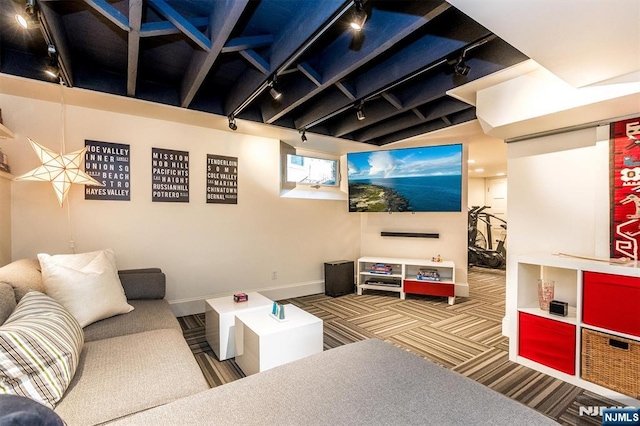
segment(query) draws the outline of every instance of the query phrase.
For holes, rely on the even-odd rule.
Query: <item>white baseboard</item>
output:
[[[511,337],[509,336],[510,324],[510,320],[509,318],[505,316],[502,320],[502,335],[506,337]]]
[[[469,297],[469,287],[468,283],[455,283],[455,296],[460,297]]]
[[[272,300],[281,300],[315,294],[324,293],[324,281],[311,281],[313,282],[299,283],[285,286],[256,289],[240,289],[236,292],[257,292]],[[171,309],[176,317],[196,314],[205,312],[205,302],[207,299],[223,297],[232,297],[233,293],[222,293],[187,299],[171,300],[169,302]]]

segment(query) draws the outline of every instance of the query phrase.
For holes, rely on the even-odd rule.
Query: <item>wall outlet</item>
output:
[[[277,270],[273,270],[272,273],[272,280],[277,280],[278,278],[278,272]]]

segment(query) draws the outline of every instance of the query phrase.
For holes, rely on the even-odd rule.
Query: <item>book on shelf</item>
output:
[[[382,274],[392,274],[392,267],[389,265],[382,263],[375,263],[371,266],[370,271],[371,273]]]
[[[439,273],[436,269],[420,268],[417,274],[417,280],[432,281],[440,281],[440,277]]]

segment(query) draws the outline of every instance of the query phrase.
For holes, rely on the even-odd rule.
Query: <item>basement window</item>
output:
[[[286,167],[286,182],[291,183],[315,186],[338,186],[338,160],[311,157],[293,154],[287,154]]]
[[[284,198],[292,198],[347,201],[346,182],[340,182],[341,170],[346,165],[340,163],[340,157],[336,155],[320,153],[296,148],[282,141],[280,145],[280,196]]]

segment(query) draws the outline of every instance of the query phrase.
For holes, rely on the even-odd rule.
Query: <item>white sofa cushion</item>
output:
[[[33,291],[26,294],[20,301],[14,311],[0,328],[0,393],[29,397],[51,408],[62,398],[75,373],[84,341],[82,329],[73,316],[54,300],[45,294]]]
[[[63,305],[78,321],[82,327],[102,319],[129,312],[134,309],[128,303],[117,272],[114,250],[108,249],[100,251],[79,254],[65,255],[51,255],[42,253],[38,255],[42,271],[43,281],[47,294]]]

